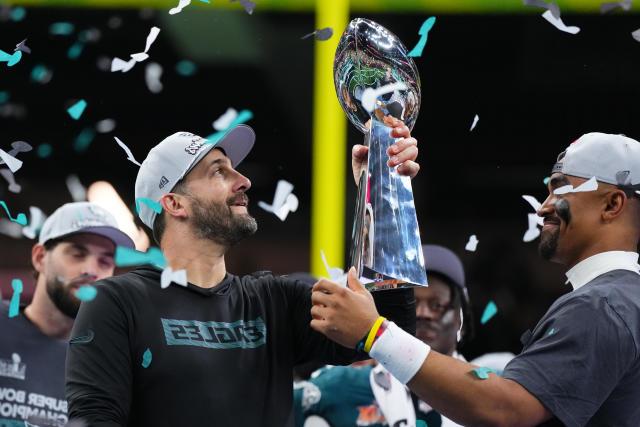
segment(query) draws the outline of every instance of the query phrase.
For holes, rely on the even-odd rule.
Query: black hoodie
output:
[[[310,328],[311,287],[303,282],[263,272],[240,277],[229,274],[215,288],[207,289],[190,284],[186,287],[174,284],[165,289],[160,288],[160,269],[142,268],[98,282],[98,295],[93,301],[82,304],[71,335],[66,364],[66,395],[69,405],[69,419],[83,420],[88,426],[133,426],[137,427],[186,426],[292,426],[292,370],[294,365],[315,360],[327,364],[348,364],[359,357],[355,352],[332,342]],[[412,289],[374,292],[379,312],[411,332],[415,331],[415,302]]]

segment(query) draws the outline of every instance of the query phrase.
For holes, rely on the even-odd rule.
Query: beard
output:
[[[546,260],[551,260],[555,255],[557,251],[558,244],[560,231],[560,226],[551,231],[546,231],[541,234],[541,239],[538,248],[539,253],[542,258]]]
[[[210,202],[205,202],[197,198],[193,197],[193,225],[197,236],[204,239],[208,239],[227,247],[232,247],[243,239],[252,235],[257,231],[257,223],[255,219],[248,214],[234,214],[230,206],[239,201],[248,201],[247,197],[243,192],[242,194],[231,197],[224,203]]]
[[[46,278],[46,290],[51,300],[58,310],[67,316],[74,319],[77,315],[81,302],[73,293],[73,288],[59,280],[57,276],[52,277],[54,278]]]

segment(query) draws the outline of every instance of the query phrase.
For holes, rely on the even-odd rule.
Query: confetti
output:
[[[0,104],[4,104],[5,103],[10,99],[10,95],[9,92],[5,91],[0,91]]]
[[[477,235],[471,235],[465,247],[466,250],[468,251],[475,252],[479,241],[476,236]]]
[[[31,50],[26,44],[27,39],[24,39],[24,40],[17,44],[15,50],[13,51],[20,51],[29,54],[31,54]]]
[[[497,308],[496,304],[492,301],[489,301],[483,312],[481,319],[481,324],[485,324],[493,317],[494,317],[497,312]]]
[[[72,60],[79,58],[84,48],[84,43],[79,41],[70,46],[70,47],[67,52],[67,57]]]
[[[345,273],[343,269],[335,267],[330,267],[326,259],[324,252],[321,249],[321,257],[326,270],[330,280],[338,283],[341,285],[346,287],[347,283],[347,273]]]
[[[34,66],[31,72],[31,80],[41,84],[45,84],[49,83],[52,78],[53,72],[45,66],[41,64]]]
[[[633,31],[631,34],[634,39],[635,40],[639,42],[640,42],[640,29]]]
[[[629,11],[632,6],[632,0],[622,0],[624,1],[612,2],[606,2],[601,4],[600,10],[603,15],[619,8],[625,11]]]
[[[96,297],[97,293],[97,288],[91,285],[83,285],[76,290],[75,295],[80,301],[87,302],[92,300]]]
[[[22,53],[20,50],[16,51],[12,54],[9,54],[1,50],[0,51],[0,62],[7,62],[7,67],[11,67],[15,65],[20,61],[22,57]]]
[[[111,119],[105,119],[96,123],[96,131],[100,133],[108,133],[114,130],[116,126],[116,124],[115,120]]]
[[[57,22],[50,25],[49,29],[49,33],[53,35],[65,35],[63,36],[69,35],[74,32],[75,28],[74,25],[68,22]]]
[[[240,124],[246,123],[248,121],[253,118],[253,113],[249,110],[242,110],[231,123],[226,129],[217,132],[210,135],[205,138],[209,143],[216,144],[226,133],[230,129]]]
[[[86,201],[86,188],[82,184],[79,179],[77,175],[72,174],[67,177],[65,182],[69,192],[71,195],[74,202]]]
[[[162,271],[161,278],[161,288],[166,289],[171,283],[175,283],[187,287],[187,273],[185,269],[175,271],[168,267]]]
[[[36,151],[38,157],[42,158],[46,158],[50,156],[53,150],[51,145],[46,143],[44,144],[39,145]]]
[[[478,122],[479,118],[480,117],[476,114],[474,118],[471,126],[470,131],[473,131],[475,128]]]
[[[549,181],[550,181],[550,177],[546,177],[543,179],[543,183],[545,186],[548,185]]]
[[[277,186],[273,202],[271,205],[261,201],[258,202],[259,207],[268,212],[274,213],[281,221],[284,221],[290,212],[294,212],[297,210],[299,203],[298,199],[292,192],[293,188],[294,188],[292,184],[284,180],[279,180]]]
[[[8,317],[11,318],[16,317],[19,313],[19,308],[20,296],[23,291],[23,282],[19,279],[13,279],[11,285],[13,289],[13,293],[10,301]]]
[[[551,336],[556,334],[558,330],[554,328],[551,328],[547,334],[547,336]]]
[[[151,46],[155,41],[160,31],[159,28],[154,26],[151,29],[146,41],[146,46],[144,52],[136,53],[130,55],[131,59],[127,61],[121,59],[116,57],[113,58],[111,66],[111,71],[113,72],[120,71],[124,73],[129,71],[137,62],[141,62],[145,60],[149,57],[148,52]]]
[[[8,153],[1,149],[0,150],[0,159],[2,160],[1,164],[2,163],[6,164],[13,173],[17,172],[22,166],[23,162],[19,160],[12,155]]]
[[[541,207],[542,206],[540,202],[534,197],[529,195],[522,195],[522,198],[530,204],[533,209],[537,212]]]
[[[238,111],[233,108],[228,108],[226,112],[212,123],[214,129],[219,131],[223,131],[229,128],[238,115]]]
[[[401,82],[396,83],[392,83],[378,88],[368,88],[363,91],[361,101],[362,106],[370,113],[374,110],[377,98],[385,94],[391,93],[397,90],[407,90],[407,85]]]
[[[472,370],[472,371],[475,376],[480,379],[485,380],[489,378],[489,373],[492,373],[496,374],[496,371],[492,369],[485,367],[479,367]]]
[[[543,218],[534,213],[534,214],[529,213],[528,216],[528,228],[525,233],[523,237],[523,242],[530,242],[536,239],[540,235],[540,231],[538,227],[540,220],[543,220]]]
[[[158,214],[162,212],[162,205],[158,202],[150,199],[148,198],[140,197],[135,199],[135,205],[136,213],[139,214],[141,205],[143,203],[150,207],[152,210]]]
[[[311,33],[307,34],[300,38],[303,40],[308,38],[315,35],[315,39],[319,41],[324,41],[328,40],[332,37],[333,33],[333,29],[330,27],[325,27],[327,28],[318,29],[315,31]]]
[[[123,61],[122,59],[115,57],[112,62],[111,67],[111,71],[113,72],[120,71],[124,73],[129,71],[135,65],[136,61],[135,59],[131,59],[127,61]]]
[[[18,214],[15,219],[12,217],[8,208],[5,202],[0,200],[0,204],[4,209],[7,215],[11,221],[19,224],[23,226],[27,226],[27,218],[25,214],[23,213],[18,213]]]
[[[12,147],[10,151],[9,150],[8,155],[14,157],[18,155],[16,154],[30,152],[33,148],[30,144],[24,141],[14,141],[11,145]],[[5,164],[4,159],[0,159],[0,164]]]
[[[114,138],[119,146],[124,150],[126,155],[127,155],[127,160],[131,160],[130,161],[138,166],[142,166],[141,165],[134,157],[131,151],[126,144],[123,143],[119,138],[115,137]]]
[[[22,237],[22,229],[24,228],[19,225],[4,218],[0,218],[0,233],[13,238],[18,239]]]
[[[35,239],[43,225],[47,217],[41,209],[37,207],[31,206],[29,207],[30,217],[29,225],[22,228],[22,235],[30,239]]]
[[[193,75],[197,71],[197,67],[192,61],[186,60],[181,60],[176,64],[175,68],[177,73],[182,76],[184,77],[188,77]]]
[[[8,189],[11,192],[15,194],[19,194],[21,191],[21,187],[15,180],[14,174],[8,169],[0,169],[0,173],[7,182],[9,184]]]
[[[179,3],[177,7],[173,8],[170,9],[168,13],[171,15],[173,15],[181,12],[183,8],[184,8],[190,4],[191,2],[191,0],[179,0]]]
[[[152,93],[160,93],[163,89],[163,85],[160,80],[163,72],[163,69],[161,65],[157,63],[151,63],[146,66],[145,72],[145,81],[148,88]]]
[[[560,11],[559,6],[555,3],[551,3],[553,2],[548,3],[542,0],[524,0],[523,2],[525,6],[530,6],[539,7],[551,11],[554,17],[560,18]]]
[[[82,130],[78,135],[74,141],[74,149],[78,152],[82,152],[87,150],[95,137],[95,132],[92,128],[88,127]]]
[[[239,0],[240,3],[248,14],[252,15],[253,12],[256,6],[256,5],[253,1],[249,0]],[[236,0],[231,0],[231,2],[238,1]]]
[[[16,7],[11,10],[10,15],[10,19],[15,22],[17,22],[21,21],[25,18],[26,14],[26,9],[23,7]]]
[[[580,31],[580,27],[573,26],[567,27],[564,23],[559,17],[555,17],[551,11],[548,10],[542,14],[543,19],[544,18],[559,30],[575,35]]]
[[[595,176],[575,188],[571,185],[566,185],[555,189],[553,193],[556,195],[562,195],[571,193],[586,192],[596,191],[598,188],[598,184]]]
[[[408,54],[409,57],[420,57],[427,42],[429,32],[434,25],[436,21],[436,17],[431,17],[426,19],[422,25],[418,33],[421,37],[417,44]]]
[[[148,348],[147,348],[144,353],[143,356],[142,367],[146,369],[147,368],[149,367],[152,361],[152,354],[150,349]]]
[[[87,103],[83,98],[75,103],[70,107],[67,110],[68,114],[75,120],[78,120],[82,115],[87,106]]]
[[[151,264],[163,268],[166,266],[166,261],[160,249],[156,247],[149,248],[147,252],[140,252],[136,250],[121,246],[117,246],[114,257],[116,266],[123,267],[133,266],[147,264]]]

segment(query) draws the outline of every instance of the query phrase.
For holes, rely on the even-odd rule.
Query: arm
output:
[[[74,324],[66,359],[66,395],[69,405],[69,419],[82,421],[92,427],[107,427],[126,426],[131,402],[132,370],[128,336],[128,323],[126,314],[115,295],[113,288],[97,284],[98,294],[92,302],[82,304]]]
[[[411,389],[436,410],[454,421],[467,425],[536,425],[550,418],[551,414],[536,398],[516,382],[492,375],[486,380],[479,380],[471,372],[475,366],[428,350],[428,346],[397,328],[390,327],[376,342],[371,354],[397,377],[406,376]],[[349,288],[343,288],[320,282],[314,286],[311,327],[340,343],[353,348],[372,326],[378,315],[370,295],[358,281],[354,270],[350,270]],[[402,375],[397,372],[390,361],[401,367]],[[411,352],[417,357],[411,361]]]

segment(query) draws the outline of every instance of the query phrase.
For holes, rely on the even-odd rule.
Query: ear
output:
[[[44,259],[47,252],[43,244],[37,243],[32,248],[32,264],[34,268],[37,272],[41,274],[44,270]]]
[[[605,223],[609,223],[619,217],[622,213],[627,204],[628,201],[623,191],[619,190],[615,190],[605,194],[605,207],[602,213],[602,218]]]
[[[185,218],[188,216],[186,207],[186,198],[182,195],[174,193],[167,193],[161,197],[160,202],[164,211],[170,216],[176,218]]]

